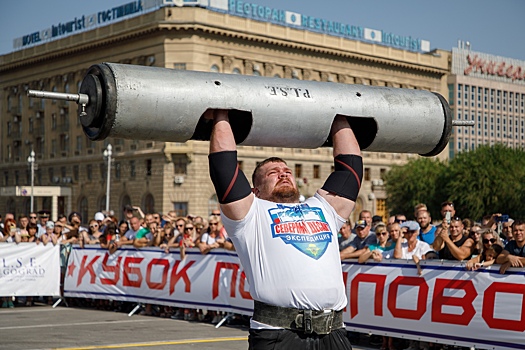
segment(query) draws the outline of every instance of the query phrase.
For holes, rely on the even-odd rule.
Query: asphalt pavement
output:
[[[248,328],[241,326],[232,326],[225,324],[218,328],[209,323],[195,322],[135,314],[130,316],[126,313],[75,307],[67,307],[60,305],[55,308],[51,306],[38,303],[31,307],[22,306],[9,309],[0,308],[0,321],[1,325],[0,350],[52,350],[109,349],[188,350],[192,349],[235,350],[247,349]],[[375,348],[358,345],[354,346],[354,350],[367,350]]]

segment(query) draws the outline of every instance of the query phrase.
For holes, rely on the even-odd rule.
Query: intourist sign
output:
[[[80,15],[63,22],[56,23],[49,28],[31,33],[15,39],[13,45],[14,49],[20,49],[57,39],[66,35],[73,34],[143,13],[149,12],[165,6],[197,6],[232,15],[320,33],[358,40],[367,41],[400,49],[421,52],[430,52],[430,42],[410,36],[399,35],[381,30],[366,28],[353,24],[348,24],[337,21],[333,21],[289,11],[278,9],[241,0],[137,0],[109,9],[105,9],[91,15]]]

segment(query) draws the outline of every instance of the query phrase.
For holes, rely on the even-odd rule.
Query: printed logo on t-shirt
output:
[[[289,206],[278,203],[276,208],[268,209],[272,220],[271,228],[273,237],[282,239],[286,244],[290,244],[297,249],[308,256],[317,260],[323,255],[332,239],[332,233],[330,227],[325,218],[321,209],[314,207],[311,208],[308,204],[302,204]]]

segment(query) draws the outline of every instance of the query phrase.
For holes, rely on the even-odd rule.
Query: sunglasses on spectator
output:
[[[479,231],[470,231],[470,234],[473,235],[479,235],[480,234]]]
[[[209,225],[211,226],[212,225],[218,225],[218,223],[210,223]]]
[[[30,216],[30,219],[37,219],[37,217],[35,216]]]
[[[220,216],[220,213],[213,213],[210,215],[215,216]]]
[[[484,244],[488,244],[489,242],[493,244],[497,241],[496,240],[495,238],[487,239],[486,238],[482,240]]]
[[[175,226],[180,227],[184,227],[184,224],[178,224]]]
[[[188,230],[192,230],[195,228],[193,227],[185,227],[185,230],[190,231]]]
[[[377,233],[376,231],[376,235],[379,236],[387,236],[388,234],[388,232]]]
[[[97,225],[90,225],[90,228],[96,228],[99,226]]]
[[[453,218],[452,216],[451,221],[462,221],[460,217],[456,216],[454,217]]]

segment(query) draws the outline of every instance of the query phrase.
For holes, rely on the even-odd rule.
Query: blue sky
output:
[[[430,47],[448,50],[458,45],[458,40],[469,41],[472,50],[525,61],[525,44],[523,38],[525,34],[525,0],[519,0],[359,0],[325,0],[321,1],[303,0],[255,0],[245,1],[278,9],[287,10],[328,20],[380,30],[430,41]],[[48,28],[57,23],[70,21],[76,16],[87,15],[129,2],[133,0],[2,0],[0,16],[0,56],[13,50],[13,39],[25,35]]]

